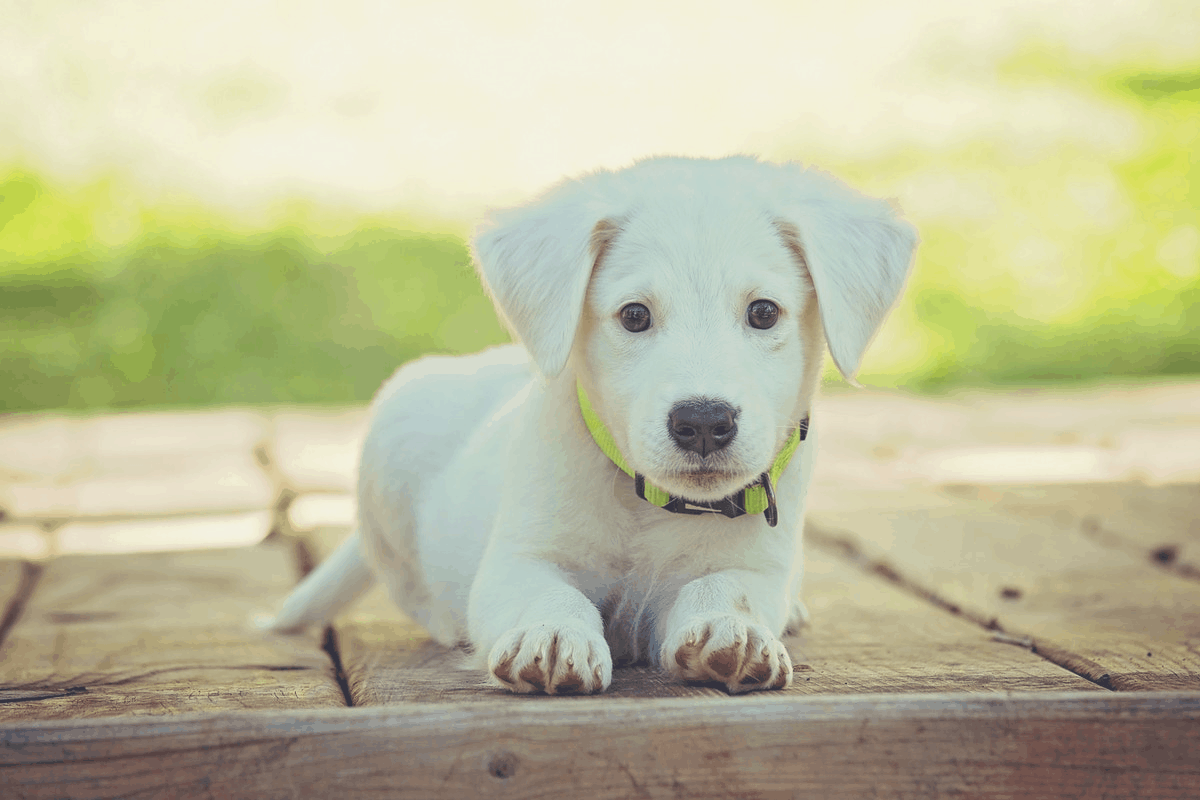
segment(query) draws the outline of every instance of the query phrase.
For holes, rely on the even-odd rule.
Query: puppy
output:
[[[529,205],[497,214],[473,241],[479,272],[500,313],[520,343],[465,357],[427,357],[403,366],[379,391],[360,464],[357,533],[298,587],[273,623],[279,631],[329,619],[378,577],[396,604],[446,646],[465,645],[495,683],[518,693],[596,693],[609,687],[614,664],[650,662],[683,681],[719,682],[732,693],[790,686],[793,666],[779,637],[801,623],[802,516],[820,421],[811,408],[827,346],[838,369],[849,379],[905,282],[916,241],[915,231],[887,203],[862,196],[824,173],[792,164],[773,165],[746,158],[715,160],[660,158],[562,183]]]

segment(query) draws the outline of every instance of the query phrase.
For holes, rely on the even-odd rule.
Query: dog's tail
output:
[[[296,633],[311,625],[326,623],[363,594],[373,585],[375,578],[362,553],[359,533],[356,529],[335,551],[299,583],[286,600],[276,617],[261,622],[262,627],[277,633]]]

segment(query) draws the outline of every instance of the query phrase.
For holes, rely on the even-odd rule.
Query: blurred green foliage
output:
[[[204,237],[182,244],[161,233],[147,238],[105,261],[74,256],[51,262],[7,266],[0,274],[0,352],[4,379],[0,386],[0,407],[10,410],[279,402],[364,402],[399,364],[426,351],[463,351],[505,339],[474,276],[465,244],[455,237],[382,230],[361,230],[326,254],[299,236]]]
[[[1106,75],[1035,48],[1006,64],[1000,79],[1025,88],[1039,83],[1056,89],[1074,136],[1050,145],[1030,147],[998,133],[935,151],[911,150],[871,162],[843,165],[839,170],[857,181],[893,175],[896,186],[929,184],[943,191],[945,206],[916,217],[922,241],[908,293],[865,361],[865,382],[937,392],[960,385],[1002,385],[1200,373],[1200,72]],[[1114,114],[1076,123],[1066,99],[1082,98]],[[1105,130],[1128,121],[1130,130]]]
[[[466,245],[460,236],[374,226],[337,239],[314,239],[304,219],[271,234],[253,233],[201,212],[114,212],[120,194],[108,180],[69,192],[56,189],[29,172],[0,176],[0,410],[294,402],[365,402],[396,365],[425,351],[464,352],[507,339],[474,277]],[[1133,146],[1115,147],[1084,137],[1030,149],[998,132],[937,150],[906,149],[874,160],[822,164],[853,183],[876,187],[933,186],[946,205],[912,213],[923,239],[910,289],[868,356],[863,381],[936,392],[953,386],[1200,373],[1200,72],[1109,75],[1063,63],[1059,55],[1034,49],[1005,64],[999,80],[1020,84],[1043,81],[1119,112],[1117,118],[1134,120]]]

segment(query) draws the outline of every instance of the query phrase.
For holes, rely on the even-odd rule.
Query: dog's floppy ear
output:
[[[617,229],[609,217],[612,210],[599,191],[606,175],[594,175],[583,180],[564,182],[530,205],[493,214],[476,235],[473,243],[480,276],[504,321],[529,352],[541,372],[548,377],[556,376],[566,364],[581,316],[590,277],[596,263]]]
[[[918,239],[914,226],[899,218],[888,202],[863,196],[828,175],[809,169],[799,175],[800,185],[791,192],[777,223],[785,242],[807,268],[814,287],[830,353],[841,374],[852,381],[866,349],[904,286]]]

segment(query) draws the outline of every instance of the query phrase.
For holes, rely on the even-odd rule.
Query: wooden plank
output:
[[[905,592],[883,577],[855,569],[841,559],[810,547],[806,565],[804,597],[813,621],[788,645],[796,668],[792,694],[861,694],[865,693],[1091,691],[1099,687],[1043,659],[1026,648],[996,638],[994,633]]]
[[[1138,482],[1119,483],[1019,486],[984,486],[962,485],[946,488],[954,495],[978,502],[981,506],[1021,516],[1049,521],[1060,527],[1076,526],[1085,535],[1103,545],[1124,550],[1136,558],[1148,558],[1160,566],[1200,579],[1200,483],[1151,486]]]
[[[1024,649],[995,639],[993,633],[911,596],[880,577],[864,574],[824,554],[812,554],[806,569],[805,597],[815,622],[787,643],[795,665],[794,684],[788,694],[816,694],[1100,690],[1093,684]],[[462,669],[463,655],[431,643],[425,631],[398,611],[378,587],[336,624],[338,650],[355,706],[371,706],[418,702],[497,701],[508,693],[486,685],[481,672]],[[616,669],[608,697],[728,697],[720,688],[681,684],[648,667]],[[328,554],[344,532],[326,531],[315,536],[314,551]]]
[[[1148,483],[1200,482],[1200,381],[1177,383],[1135,383],[1087,387],[1027,388],[1008,391],[958,391],[944,396],[924,397],[874,390],[826,392],[816,412],[820,432],[818,464],[810,496],[818,503],[826,491],[844,489],[898,489],[949,483],[1001,484],[1141,480]]]
[[[1030,636],[1038,653],[1113,690],[1200,689],[1200,583],[1154,567],[1151,562],[1099,543],[1079,526],[1061,526],[1047,520],[980,509],[977,503],[947,500],[921,508],[896,509],[889,495],[862,494],[859,510],[825,510],[813,515],[808,538],[825,549],[858,558],[864,567],[884,573],[915,592],[986,625],[1020,636]]]
[[[353,491],[362,444],[369,421],[369,409],[363,407],[327,408],[310,407],[299,411],[281,411],[274,414],[272,422],[275,465],[288,486],[297,491]]]
[[[173,550],[252,547],[263,540],[271,529],[275,514],[270,510],[231,513],[198,514],[182,513],[163,516],[101,520],[83,520],[68,522],[55,531],[56,552],[61,555],[74,554],[128,553]]]
[[[194,454],[184,451],[172,456],[139,464],[90,464],[86,471],[74,476],[13,483],[5,487],[7,512],[15,520],[110,518],[124,516],[155,515],[184,512],[246,511],[269,508],[274,495],[274,489],[251,452],[200,451]]]
[[[23,582],[27,568],[25,562],[17,560],[0,560],[0,615],[9,606]]]
[[[293,552],[278,547],[262,546],[235,550],[65,557],[50,563],[0,651],[0,720],[55,719],[128,714],[165,714],[214,709],[277,708],[340,706],[345,702],[317,638],[270,637],[253,628],[252,614],[271,611],[294,583],[297,572]]]
[[[3,654],[3,646],[10,632],[22,615],[26,604],[33,591],[43,569],[35,563],[15,560],[0,560],[0,654]]]
[[[238,410],[223,411],[123,413],[95,416],[28,414],[0,420],[0,498],[9,519],[104,517],[167,513],[182,511],[246,510],[269,507],[275,493],[252,452],[267,434],[266,421],[257,413]]]
[[[493,706],[423,705],[394,708],[296,711],[46,723],[0,727],[0,783],[23,800],[118,797],[328,798],[351,795],[362,798],[515,797],[675,798],[679,797],[842,798],[883,797],[917,800],[951,796],[998,800],[1080,797],[1189,800],[1200,794],[1200,694],[1100,694],[800,697],[744,696],[728,702],[698,699],[514,698]]]
[[[0,559],[28,559],[36,562],[50,557],[52,537],[43,525],[29,523],[5,524],[0,516]]]

